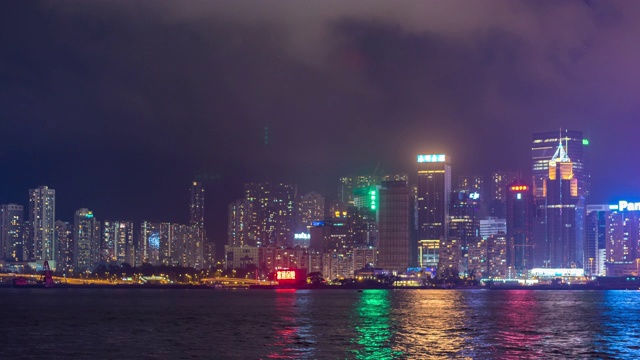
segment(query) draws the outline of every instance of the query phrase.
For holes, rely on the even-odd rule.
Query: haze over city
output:
[[[372,173],[375,169],[414,174],[416,153],[450,153],[454,174],[485,174],[500,169],[529,170],[531,132],[566,128],[582,130],[591,142],[592,200],[605,203],[622,197],[639,198],[634,152],[638,129],[638,75],[638,7],[632,2],[581,2],[545,3],[498,1],[476,2],[437,1],[429,2],[304,2],[272,1],[248,3],[67,1],[63,2],[11,2],[0,4],[0,76],[1,158],[6,174],[0,181],[0,202],[24,203],[28,189],[45,184],[57,190],[58,215],[69,220],[80,206],[92,208],[100,217],[183,222],[190,180],[204,178],[207,191],[207,226],[211,237],[224,242],[227,204],[241,195],[244,182],[275,180],[297,183],[301,192],[314,190],[333,197],[339,176]]]

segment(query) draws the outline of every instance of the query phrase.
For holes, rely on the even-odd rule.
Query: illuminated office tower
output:
[[[129,264],[134,267],[135,263],[134,234],[133,222],[122,221],[104,221],[102,228],[102,260],[108,263],[115,263],[119,265],[123,263]]]
[[[479,233],[480,221],[479,216],[480,206],[478,192],[469,193],[466,189],[462,191],[457,191],[452,193],[450,207],[450,216],[449,221],[448,238],[456,240],[456,244],[460,251],[460,262],[458,270],[464,274],[468,274],[468,253],[469,245],[476,242]]]
[[[535,205],[531,186],[522,181],[515,181],[510,184],[507,189],[506,201],[507,207],[507,235],[506,252],[507,266],[514,269],[518,275],[526,274],[526,270],[533,268],[533,221],[535,213]]]
[[[36,189],[29,189],[29,222],[31,226],[30,235],[29,258],[33,260],[55,260],[56,253],[54,237],[55,223],[55,190],[50,189],[46,186],[41,186]]]
[[[385,177],[379,192],[379,233],[378,246],[379,254],[377,266],[384,269],[397,272],[405,272],[410,264],[409,258],[410,252],[410,191],[407,182],[406,176]]]
[[[313,225],[310,229],[310,248],[313,250],[325,253],[334,252],[346,253],[353,247],[352,240],[349,233],[347,223],[344,221],[328,219],[323,221],[315,221]]]
[[[458,176],[456,180],[456,184],[454,188],[454,192],[465,192],[469,194],[473,194],[474,199],[477,200],[484,201],[485,194],[484,191],[484,180],[482,176],[476,175],[471,176]]]
[[[354,243],[361,243],[369,246],[373,246],[377,245],[378,233],[379,195],[380,185],[373,185],[359,188],[354,190],[354,205],[359,215],[360,219],[358,226],[361,230],[361,234],[365,237],[364,242],[356,241]],[[350,213],[354,211],[352,210],[347,212]]]
[[[24,209],[22,205],[12,204],[0,205],[0,260],[21,261],[26,261],[23,238],[23,217]]]
[[[77,272],[92,272],[99,261],[100,254],[99,235],[99,230],[100,224],[96,220],[92,211],[83,208],[76,211],[74,219],[74,271]]]
[[[150,264],[156,266],[160,265],[160,223],[153,223],[144,221],[141,225],[138,241],[138,266],[145,264]]]
[[[565,151],[564,145],[560,141],[556,151],[548,162],[548,176],[542,183],[540,196],[536,196],[536,222],[534,226],[535,247],[534,252],[534,267],[564,268],[583,267],[583,240],[580,236],[580,221],[585,220],[579,214],[582,201],[578,194],[578,182],[573,173],[573,163]]]
[[[55,223],[55,237],[58,251],[57,268],[64,272],[65,272],[73,268],[74,250],[73,227],[70,223],[58,220]]]
[[[607,217],[609,210],[609,205],[587,205],[587,213],[585,230],[584,259],[584,268],[587,275],[597,276],[595,275],[603,276],[605,272],[604,264],[606,259]]]
[[[480,231],[479,233],[481,238],[486,239],[492,235],[496,235],[500,233],[506,234],[507,230],[507,223],[506,219],[501,219],[493,217],[488,217],[488,218],[480,220]]]
[[[451,169],[449,157],[442,154],[436,155],[417,155],[418,169],[418,231],[419,241],[428,240],[439,240],[447,236],[449,217],[449,209],[451,190]]]
[[[557,144],[562,141],[565,145],[565,152],[571,160],[573,164],[573,171],[574,177],[577,181],[578,191],[578,196],[587,198],[589,194],[590,181],[590,177],[588,169],[587,159],[589,140],[584,137],[581,131],[564,129],[557,131],[534,133],[532,137],[532,166],[534,197],[543,197],[543,191],[544,182],[547,178],[549,171],[549,162],[553,158],[557,148]]]
[[[312,225],[314,221],[324,220],[325,216],[325,198],[321,195],[315,192],[311,192],[299,197],[297,205],[297,221],[296,232],[302,232],[306,233]]]

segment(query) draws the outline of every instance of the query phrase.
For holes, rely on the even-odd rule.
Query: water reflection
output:
[[[640,343],[637,341],[640,336],[640,311],[638,307],[640,291],[608,291],[603,294],[602,305],[602,318],[608,320],[601,323],[594,342],[602,357],[635,358],[640,358]]]
[[[298,292],[294,289],[276,289],[275,306],[275,313],[277,318],[273,326],[273,342],[267,345],[271,348],[267,358],[276,359],[296,359],[313,357],[314,350],[313,343],[314,345],[313,337],[311,333],[311,323],[308,312],[312,298],[303,292]]]
[[[503,349],[501,356],[505,359],[540,358],[545,354],[535,345],[542,340],[542,336],[538,331],[536,324],[535,300],[531,297],[531,291],[525,290],[513,290],[503,292],[504,301],[501,306],[496,307],[494,319],[497,319],[496,343]]]
[[[400,328],[398,350],[402,351],[408,358],[447,357],[465,358],[464,350],[469,350],[469,340],[472,330],[467,327],[465,305],[460,292],[453,291],[415,290],[407,290],[397,296],[398,300],[394,307],[399,310],[397,314]]]
[[[358,345],[352,351],[356,359],[387,359],[401,357],[403,353],[393,349],[393,340],[395,329],[390,319],[391,306],[390,301],[391,293],[387,290],[366,290],[362,292],[359,301],[355,303],[355,312],[352,320],[355,324],[356,337],[352,342]]]

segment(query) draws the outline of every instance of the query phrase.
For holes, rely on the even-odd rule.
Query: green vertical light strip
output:
[[[586,146],[589,145],[589,140],[587,139],[583,139],[582,142],[582,144]]]

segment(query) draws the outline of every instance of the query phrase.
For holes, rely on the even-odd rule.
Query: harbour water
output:
[[[26,289],[1,289],[2,328],[0,332],[1,358],[42,359],[198,359],[396,359],[457,358],[481,359],[594,358],[640,358],[640,291],[427,290],[264,290]]]

